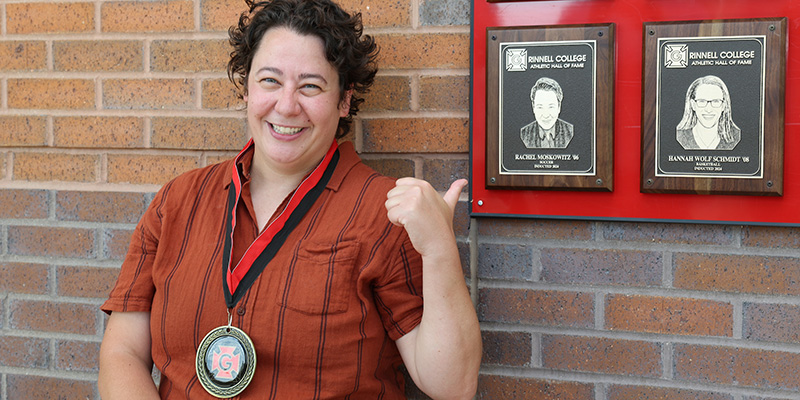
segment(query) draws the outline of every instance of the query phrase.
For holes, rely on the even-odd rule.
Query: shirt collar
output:
[[[339,144],[338,148],[340,155],[338,163],[334,172],[326,186],[326,188],[337,191],[347,174],[360,160],[354,148],[353,144],[349,140]],[[237,168],[241,168],[244,178],[243,183],[250,181],[250,171],[252,163],[254,151],[254,146],[252,143],[244,152],[238,161]],[[230,179],[226,179],[224,187],[226,190],[230,184]],[[230,177],[230,169],[226,172]],[[232,158],[227,165],[233,162]]]

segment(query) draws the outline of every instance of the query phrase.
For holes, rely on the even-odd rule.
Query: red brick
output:
[[[787,304],[761,303],[744,303],[743,334],[744,338],[751,340],[796,343],[800,343],[800,330],[797,329],[800,324],[800,306]]]
[[[237,24],[241,13],[247,11],[245,3],[240,0],[200,0],[201,14],[201,28],[205,31],[227,31],[229,27],[233,26]]]
[[[34,79],[8,79],[8,107],[22,109],[95,109],[95,88],[94,81],[86,79],[49,79],[38,78]]]
[[[34,264],[7,262],[0,262],[0,292],[7,292],[33,294],[46,294],[48,291],[48,286],[49,267],[41,264]]]
[[[468,237],[471,220],[470,222],[470,209],[468,201],[459,201],[455,207],[453,225],[454,232],[457,237]],[[467,257],[465,261],[469,261],[469,257]]]
[[[79,341],[63,340],[58,340],[56,343],[56,352],[55,367],[59,370],[85,372],[98,372],[99,356],[100,343]]]
[[[530,219],[480,219],[478,226],[478,235],[485,237],[507,237],[512,238],[558,240],[574,240],[587,241],[593,238],[592,228],[593,224],[587,221],[532,220]]]
[[[142,71],[144,66],[143,59],[143,45],[142,41],[126,40],[105,40],[99,41],[82,40],[78,41],[66,41],[54,42],[53,47],[54,69],[58,71],[100,71],[105,72]]]
[[[450,185],[456,180],[464,178],[469,180],[469,161],[460,159],[426,159],[423,163],[422,174],[424,179],[440,192],[444,192],[449,189]],[[469,185],[462,190],[463,193],[469,193]]]
[[[510,244],[478,243],[477,257],[478,278],[530,281],[533,279],[533,260],[532,249],[522,245]]]
[[[136,223],[149,205],[149,199],[145,194],[132,192],[92,192],[70,191],[58,191],[56,195],[56,210],[55,215],[58,220],[101,222]]]
[[[634,295],[609,295],[606,300],[606,328],[610,330],[619,330],[684,335],[709,336],[733,336],[733,306],[729,303],[699,299],[661,297]]]
[[[415,164],[413,160],[409,159],[385,158],[365,158],[361,160],[367,165],[383,175],[396,178],[407,177],[411,177],[415,176]]]
[[[152,119],[152,134],[151,143],[154,148],[188,149],[199,150],[240,150],[247,142],[249,138],[245,118],[200,118],[196,117],[190,118],[165,117]]]
[[[54,117],[54,146],[61,148],[101,148],[105,149],[112,148],[141,148],[144,144],[144,123],[142,118],[132,117],[73,116],[68,117]]]
[[[56,273],[57,287],[57,292],[58,296],[76,297],[107,298],[117,278],[119,271],[117,268],[83,267],[73,267],[63,266],[58,268]]]
[[[379,119],[363,120],[363,152],[424,152],[467,152],[469,147],[468,142],[468,120],[456,118],[442,118],[438,119],[428,118],[416,119],[399,118],[395,119]]]
[[[526,332],[484,331],[481,334],[483,346],[483,352],[482,363],[492,365],[514,366],[521,367],[530,365],[532,353],[532,338],[530,333]]]
[[[611,385],[608,390],[607,400],[623,400],[636,399],[659,400],[734,400],[730,394],[695,390],[670,388],[664,388],[644,386],[633,386]]]
[[[736,254],[709,254],[677,253],[673,256],[674,272],[673,284],[675,288],[695,290],[769,294],[800,295],[800,261],[796,258],[768,256],[748,256]]]
[[[412,13],[411,1],[407,0],[381,1],[357,0],[343,0],[338,2],[342,8],[352,14],[360,12],[362,15],[362,21],[365,27],[397,27],[410,26],[411,22],[411,11]]]
[[[52,399],[92,399],[97,398],[96,382],[29,375],[12,375],[7,375],[8,400]]]
[[[205,109],[216,110],[220,109],[225,110],[243,110],[247,107],[243,100],[239,98],[237,89],[233,83],[227,78],[211,79],[202,81],[202,107]]]
[[[104,232],[104,236],[103,257],[106,258],[118,260],[124,259],[128,249],[133,231],[134,230],[112,229],[106,229]]]
[[[228,154],[216,155],[211,155],[207,156],[204,165],[205,166],[216,164],[230,159],[236,156],[237,153],[230,152],[232,153]]]
[[[94,31],[94,4],[87,2],[65,3],[12,3],[6,4],[6,29],[9,34],[47,33],[77,33]]]
[[[227,40],[160,40],[152,42],[150,50],[150,67],[151,71],[172,72],[202,72],[206,71],[219,72],[225,72],[232,48]]]
[[[662,374],[661,363],[661,346],[657,343],[629,340],[622,340],[602,338],[566,336],[544,335],[542,339],[542,362],[544,368],[560,370],[591,372],[619,375],[650,377],[658,377]]]
[[[403,35],[399,34],[375,35],[376,40],[381,47],[379,62],[380,67],[385,70],[400,69],[439,68],[443,69],[450,68],[469,68],[470,51],[469,46],[469,34],[424,33],[426,34]]]
[[[47,69],[46,48],[46,43],[43,41],[8,41],[4,42],[0,42],[0,71],[38,71]]]
[[[515,323],[589,328],[594,325],[594,295],[590,293],[549,291],[543,290],[509,289],[484,289],[479,290],[478,313],[481,321],[489,321]]]
[[[103,81],[103,103],[105,108],[114,109],[190,109],[194,107],[194,99],[195,91],[193,81],[188,79],[111,79]]]
[[[193,2],[184,0],[150,2],[146,1],[122,2],[102,2],[101,10],[102,32],[172,32],[191,31],[194,27],[194,19]]]
[[[164,184],[181,173],[199,167],[199,158],[186,156],[117,155],[108,155],[108,182],[113,183],[158,184]]]
[[[603,226],[603,235],[606,240],[617,240],[653,243],[656,239],[659,243],[715,245],[734,245],[734,227],[725,225],[667,224],[627,223],[608,223]]]
[[[26,337],[19,337],[4,335],[0,337],[0,365],[12,367],[37,368],[47,368],[49,364],[50,352],[49,345],[49,341],[45,339]]]
[[[477,399],[495,400],[506,399],[565,400],[595,400],[593,384],[547,380],[531,378],[488,375],[479,375]]]
[[[0,202],[3,206],[3,216],[6,218],[23,218],[40,219],[47,218],[49,211],[49,197],[48,192],[44,190],[8,189],[0,189]]]
[[[796,390],[800,389],[800,377],[797,373],[797,365],[800,365],[800,354],[766,350],[681,344],[676,344],[674,350],[675,378],[706,383],[752,387]]]
[[[800,248],[800,229],[792,227],[747,226],[742,227],[742,246],[765,248]]]
[[[428,76],[420,78],[420,89],[419,102],[421,110],[469,111],[469,77],[465,76]]]
[[[8,231],[8,254],[31,256],[65,257],[94,258],[95,232],[89,229],[42,226],[9,226]]]
[[[96,155],[48,153],[15,153],[14,160],[14,172],[13,176],[15,180],[38,181],[60,181],[83,182],[96,182],[99,159]]]
[[[19,300],[10,302],[9,309],[9,327],[13,329],[53,332],[61,332],[88,335],[93,335],[97,333],[97,309],[95,305],[29,300]]]
[[[609,249],[597,250],[591,250],[560,248],[546,248],[541,251],[542,277],[546,282],[561,283],[574,283],[635,286],[657,286],[661,284],[663,259],[660,252]]]
[[[39,116],[0,116],[0,142],[5,146],[43,146],[47,144],[46,140],[46,118]]]
[[[365,101],[360,107],[361,111],[405,111],[411,109],[411,82],[409,78],[404,76],[377,76],[374,84],[365,96]]]

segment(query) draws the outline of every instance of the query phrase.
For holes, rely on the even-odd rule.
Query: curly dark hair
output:
[[[247,94],[247,83],[253,58],[260,42],[266,31],[275,27],[286,27],[299,34],[316,36],[323,40],[326,58],[338,72],[340,89],[340,101],[344,100],[346,91],[352,89],[349,114],[339,120],[336,137],[341,138],[349,132],[353,117],[357,114],[360,105],[364,100],[362,95],[367,93],[374,80],[377,70],[378,47],[370,35],[362,35],[363,29],[360,13],[350,15],[330,0],[283,0],[261,1],[246,0],[250,10],[241,14],[237,26],[229,28],[229,40],[234,49],[227,67],[228,77],[239,89],[239,97]]]

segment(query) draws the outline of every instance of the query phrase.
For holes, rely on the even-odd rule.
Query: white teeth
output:
[[[297,133],[301,131],[303,129],[301,128],[294,128],[275,125],[273,123],[272,127],[275,132],[282,135],[292,135]]]

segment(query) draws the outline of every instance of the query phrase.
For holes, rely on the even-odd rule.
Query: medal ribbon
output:
[[[239,167],[239,160],[252,144],[252,138],[235,159],[232,170],[232,181],[229,187],[227,217],[223,258],[223,285],[226,304],[229,309],[234,307],[243,296],[272,259],[291,233],[321,194],[331,177],[339,159],[338,147],[335,139],[318,166],[304,179],[290,198],[285,208],[278,216],[256,239],[247,250],[235,268],[231,268],[231,254],[234,229],[236,225],[236,209],[241,196],[243,173]]]

